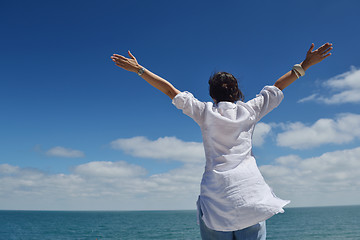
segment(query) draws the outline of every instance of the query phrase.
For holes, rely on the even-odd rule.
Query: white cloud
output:
[[[295,149],[303,149],[315,147],[325,144],[339,144],[348,143],[352,141],[356,138],[360,138],[360,115],[347,113],[337,115],[335,119],[320,119],[310,126],[308,126],[300,122],[297,122],[284,125],[286,130],[286,131],[278,134],[277,139],[277,145],[282,146],[289,147]]]
[[[325,96],[318,94],[313,94],[298,101],[300,102],[315,101],[321,102],[327,104],[332,104],[355,103],[360,103],[360,70],[353,66],[352,65],[350,71],[343,73],[332,78],[328,80],[323,83],[323,87],[331,91]]]
[[[116,178],[137,177],[146,175],[147,171],[143,168],[139,166],[135,165],[131,165],[123,161],[115,162],[95,161],[97,162],[91,162],[77,166],[72,171],[78,175],[90,177],[97,177]]]
[[[199,187],[203,166],[199,164],[188,164],[165,173],[150,175],[146,175],[147,171],[142,167],[121,161],[117,162],[97,161],[75,166],[70,174],[49,174],[33,169],[22,168],[6,164],[0,165],[0,199],[2,209],[72,209],[80,210],[93,209],[113,210],[134,209],[184,209],[195,208],[195,202],[199,191]]]
[[[276,165],[266,165],[259,167],[269,185],[273,187],[275,191],[280,197],[292,200],[292,206],[309,206],[359,204],[360,194],[360,163],[359,159],[360,153],[360,147],[357,148],[326,153],[318,157],[303,159],[295,155],[286,156],[276,159]]]
[[[301,158],[299,156],[295,155],[290,155],[286,156],[280,157],[276,159],[276,163],[281,165],[291,167],[295,167],[301,160]]]
[[[301,103],[309,101],[316,100],[318,99],[318,94],[313,94],[309,96],[299,100],[298,102]]]
[[[174,137],[167,137],[159,138],[153,142],[145,137],[140,136],[126,139],[118,139],[111,142],[111,148],[121,150],[130,155],[138,157],[158,159],[165,159],[178,161],[183,162],[204,162],[205,156],[203,147],[202,143],[194,142],[185,142]]]
[[[270,133],[271,129],[271,127],[270,125],[265,123],[259,122],[256,126],[254,130],[253,139],[253,145],[256,146],[262,146],[265,141],[266,136]]]
[[[80,158],[85,156],[85,155],[82,151],[76,150],[71,149],[62,147],[61,146],[57,146],[57,147],[52,148],[47,151],[45,155],[57,157],[76,158]]]
[[[152,141],[142,137],[128,139],[118,139],[111,144],[114,148],[126,150],[137,156],[155,158],[170,159],[184,162],[183,166],[166,172],[149,175],[146,169],[141,166],[122,161],[113,162],[107,161],[96,161],[74,166],[69,174],[50,174],[34,169],[28,169],[6,164],[0,165],[0,201],[3,209],[75,209],[79,210],[94,209],[113,210],[136,209],[194,209],[205,162],[203,154],[203,148],[201,143],[185,142],[175,138],[162,138]],[[181,148],[186,153],[180,153]]]
[[[54,209],[77,210],[96,209],[100,210],[149,209],[194,209],[202,173],[204,168],[203,164],[186,164],[181,167],[159,174],[148,175],[143,167],[121,161],[117,162],[97,161],[75,166],[70,174],[50,174],[34,169],[28,169],[6,164],[0,165],[0,200],[2,204],[2,209]],[[318,157],[303,159],[295,155],[284,156],[277,159],[274,164],[259,167],[266,180],[280,198],[292,200],[292,206],[299,206],[359,204],[360,194],[360,147],[347,150],[326,153]]]
[[[10,175],[15,174],[19,171],[19,167],[14,166],[7,164],[3,164],[1,165],[0,166],[0,175]]]
[[[167,172],[148,175],[146,168],[123,161],[114,162],[104,161],[96,161],[74,166],[69,174],[50,174],[34,169],[23,168],[7,164],[0,165],[0,200],[3,209],[22,209],[89,210],[162,209],[194,209],[202,174],[204,169],[204,162],[199,161],[187,162],[182,166]],[[268,165],[260,167],[266,179],[280,197],[292,200],[293,206],[354,204],[360,197],[360,148],[326,153],[318,157],[303,159],[295,155],[291,155],[277,158],[274,165]],[[197,152],[193,151],[194,155],[188,157],[194,160],[197,156]],[[177,140],[180,144],[187,145],[183,141]],[[176,159],[179,155],[169,155]]]

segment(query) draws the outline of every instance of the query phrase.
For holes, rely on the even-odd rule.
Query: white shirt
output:
[[[209,102],[201,102],[188,92],[181,92],[174,97],[173,104],[185,114],[191,117],[201,128],[206,159],[206,164],[201,183],[201,192],[197,203],[203,214],[202,218],[207,227],[219,231],[236,231],[253,225],[269,218],[277,213],[284,212],[283,207],[290,202],[277,198],[265,181],[258,168],[252,152],[252,137],[255,125],[260,119],[280,104],[283,98],[283,92],[275,86],[266,86],[255,98],[245,103],[239,100],[235,103],[227,102],[220,102],[216,104]]]

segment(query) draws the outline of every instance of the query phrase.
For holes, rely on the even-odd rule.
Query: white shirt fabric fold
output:
[[[239,100],[235,103],[227,102],[220,102],[216,104],[209,102],[202,102],[198,100],[189,92],[181,92],[174,97],[173,104],[185,114],[192,118],[201,128],[206,159],[205,170],[202,177],[200,194],[198,202],[198,211],[200,207],[203,214],[202,219],[208,228],[218,231],[236,231],[253,225],[269,218],[277,213],[284,212],[283,207],[290,202],[277,197],[266,183],[257,166],[256,161],[252,153],[252,137],[255,125],[258,121],[273,109],[279,105],[283,98],[283,92],[275,86],[265,86],[255,98],[245,103]]]

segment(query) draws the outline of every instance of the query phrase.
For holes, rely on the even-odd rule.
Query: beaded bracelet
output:
[[[300,77],[298,72],[294,69],[291,70],[295,73],[295,74],[298,80],[299,76]]]

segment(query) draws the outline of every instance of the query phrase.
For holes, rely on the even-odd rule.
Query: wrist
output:
[[[301,66],[304,70],[305,71],[311,66],[309,62],[305,59],[302,63],[300,63]]]
[[[139,65],[139,67],[137,69],[136,73],[140,76],[142,76],[144,74],[145,70],[145,68]]]

